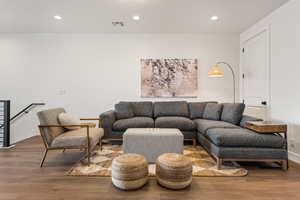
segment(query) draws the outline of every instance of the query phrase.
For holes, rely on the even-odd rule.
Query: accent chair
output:
[[[90,158],[92,150],[98,145],[100,146],[100,149],[102,149],[102,139],[104,132],[102,128],[95,128],[96,124],[92,123],[86,123],[66,125],[60,123],[58,119],[58,114],[67,112],[62,108],[56,108],[38,112],[37,114],[40,122],[39,129],[46,149],[43,157],[39,166],[42,167],[46,157],[49,150],[58,150],[62,148],[63,152],[67,149],[83,149],[86,151],[86,155],[88,159],[88,166],[90,163]],[[96,120],[100,122],[100,118],[89,118],[85,119],[79,119],[82,120]],[[80,127],[74,130],[69,130],[65,127]]]

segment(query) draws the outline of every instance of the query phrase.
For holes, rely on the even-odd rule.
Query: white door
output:
[[[267,111],[270,97],[269,92],[269,47],[269,30],[265,29],[247,40],[243,43],[242,52],[241,73],[242,71],[242,98],[246,105],[248,110],[252,108],[259,112],[263,112],[258,115],[265,115],[264,119],[267,118]]]

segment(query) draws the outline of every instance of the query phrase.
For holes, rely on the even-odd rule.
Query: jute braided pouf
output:
[[[112,163],[112,183],[118,188],[124,190],[130,190],[137,189],[141,187],[147,183],[148,179],[148,163],[145,157],[141,155],[137,154],[124,154],[114,159]]]
[[[157,180],[160,185],[170,189],[183,189],[190,185],[192,180],[192,165],[191,160],[187,158],[181,154],[171,153],[166,153],[159,156],[156,163],[156,174]]]

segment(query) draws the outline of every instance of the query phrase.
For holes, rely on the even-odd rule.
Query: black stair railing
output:
[[[27,114],[33,107],[37,106],[46,105],[43,103],[33,103],[29,105],[23,109],[11,118],[10,117],[10,101],[8,100],[0,100],[0,148],[3,147],[9,147],[10,145],[10,123],[11,121],[16,119],[24,114]]]
[[[8,147],[10,143],[10,128],[9,124],[10,118],[10,101],[8,100],[0,100],[0,147]]]

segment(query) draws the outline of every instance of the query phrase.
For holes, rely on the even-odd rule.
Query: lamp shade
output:
[[[213,66],[209,71],[208,74],[209,77],[223,77],[224,73],[220,68],[218,65]]]

